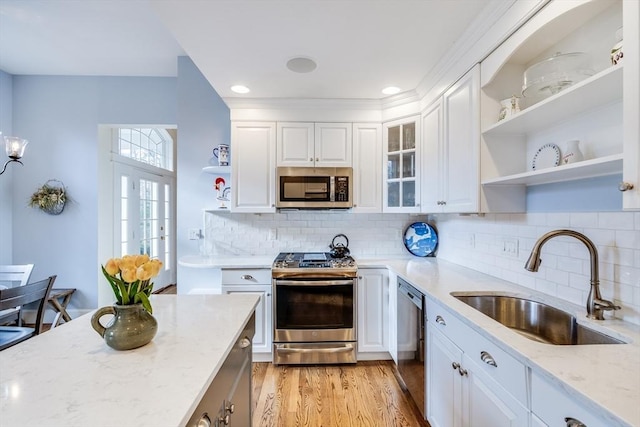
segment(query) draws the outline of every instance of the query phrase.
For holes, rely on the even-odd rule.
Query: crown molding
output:
[[[517,0],[492,0],[483,10],[476,20],[472,24],[453,45],[449,50],[450,54],[446,55],[426,74],[418,85],[416,91],[419,97],[423,98],[436,83],[445,77],[446,73],[474,47],[487,31],[487,29],[495,25],[514,4]],[[478,52],[478,59],[474,62],[478,62],[490,52]],[[473,65],[469,63],[469,68]]]
[[[299,98],[253,98],[227,97],[222,99],[230,109],[311,109],[315,110],[332,109],[377,110],[381,110],[381,101],[374,99],[344,99],[314,98],[307,99]]]

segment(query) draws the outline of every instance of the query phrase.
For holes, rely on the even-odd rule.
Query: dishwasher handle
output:
[[[398,283],[398,292],[402,295],[409,299],[415,306],[422,310],[423,304],[423,297],[421,293],[416,290],[416,289],[406,283],[407,282],[400,281]]]

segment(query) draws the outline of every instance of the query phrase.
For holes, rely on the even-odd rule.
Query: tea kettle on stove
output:
[[[349,241],[346,235],[342,234],[337,234],[333,239],[329,247],[331,248],[330,255],[334,258],[343,258],[349,256],[350,252],[348,248]],[[344,238],[345,243],[340,242],[336,242],[337,238],[339,241],[339,238]]]

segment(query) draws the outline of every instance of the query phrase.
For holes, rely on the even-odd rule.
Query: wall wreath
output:
[[[44,212],[51,215],[59,215],[63,211],[68,198],[65,186],[62,181],[53,179],[49,180],[35,191],[32,195],[29,202],[29,207],[38,208]]]

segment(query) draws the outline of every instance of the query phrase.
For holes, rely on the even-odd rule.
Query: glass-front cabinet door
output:
[[[384,173],[385,180],[384,191],[384,212],[419,212],[419,184],[419,134],[419,116],[385,123],[383,132],[385,152]]]

